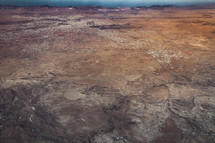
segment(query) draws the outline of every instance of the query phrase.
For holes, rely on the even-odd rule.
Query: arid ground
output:
[[[0,7],[0,143],[7,143],[178,143],[215,143],[215,5],[202,7],[158,7],[120,8],[84,7],[80,8],[32,7]]]

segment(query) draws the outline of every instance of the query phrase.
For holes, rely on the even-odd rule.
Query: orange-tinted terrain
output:
[[[185,7],[117,8],[87,7],[78,8],[32,7],[0,7],[0,142],[7,143],[142,143],[215,143],[215,5],[198,7]]]

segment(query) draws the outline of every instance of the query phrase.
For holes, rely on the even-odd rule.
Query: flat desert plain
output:
[[[0,7],[0,142],[5,143],[215,143],[215,5],[210,6],[178,7],[156,7],[118,8],[84,7],[77,8],[71,7],[64,8],[50,7]]]

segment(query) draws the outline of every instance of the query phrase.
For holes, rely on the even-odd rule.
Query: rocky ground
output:
[[[70,8],[36,7],[23,8],[19,7],[0,7],[0,142],[7,143],[142,143],[215,143],[215,5],[207,7],[182,7],[120,8],[112,9],[97,7]]]

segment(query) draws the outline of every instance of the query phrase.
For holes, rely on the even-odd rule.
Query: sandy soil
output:
[[[215,137],[215,6],[208,7],[187,7],[183,8],[169,7],[135,8],[125,8],[109,9],[97,7],[71,8],[34,7],[30,8],[0,7],[0,142],[11,143],[135,143],[215,143]]]

